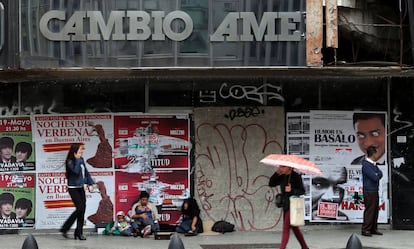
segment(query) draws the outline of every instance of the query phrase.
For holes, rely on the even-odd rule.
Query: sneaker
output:
[[[187,232],[183,235],[188,236],[196,236],[197,234],[197,233],[191,230]]]
[[[151,231],[151,225],[147,225],[144,229],[141,230],[141,234],[143,238],[147,237],[148,235]]]

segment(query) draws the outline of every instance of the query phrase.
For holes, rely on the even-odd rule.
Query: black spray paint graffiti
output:
[[[4,106],[0,106],[0,116],[14,116],[21,115],[42,114],[54,114],[58,113],[54,111],[56,104],[55,100],[53,100],[50,106],[45,108],[45,104],[41,104],[34,106],[26,106],[21,108],[20,113],[19,112],[19,106],[15,105],[11,106],[12,107]]]
[[[231,120],[233,120],[236,118],[245,118],[256,117],[261,114],[264,114],[264,110],[261,110],[257,107],[245,107],[243,108],[239,108],[230,110],[228,114],[225,115],[225,118],[227,118]]]

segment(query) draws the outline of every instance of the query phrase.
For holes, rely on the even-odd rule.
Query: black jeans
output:
[[[75,221],[76,219],[77,223],[77,224],[74,235],[82,235],[83,233],[83,229],[84,219],[86,207],[86,200],[85,191],[83,187],[79,187],[81,188],[69,188],[68,191],[76,208],[74,212],[70,215],[63,225],[61,229],[62,232],[66,233],[71,227]]]

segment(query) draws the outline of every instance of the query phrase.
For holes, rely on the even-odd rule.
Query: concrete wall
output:
[[[194,113],[195,127],[195,152],[196,156],[195,169],[195,196],[202,210],[202,217],[205,222],[212,222],[224,219],[236,225],[236,229],[243,231],[266,230],[281,230],[281,222],[278,226],[281,210],[274,205],[274,199],[277,189],[268,187],[268,179],[275,171],[274,167],[262,165],[259,161],[268,154],[277,153],[283,153],[285,128],[285,116],[283,107],[219,107],[217,108],[196,108]]]

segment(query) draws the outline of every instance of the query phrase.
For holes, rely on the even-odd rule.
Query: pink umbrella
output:
[[[313,162],[311,161],[295,155],[277,154],[270,154],[261,160],[260,162],[264,164],[277,167],[281,166],[285,166],[292,167],[295,171],[300,173],[318,175],[322,175],[322,173],[318,166]]]

